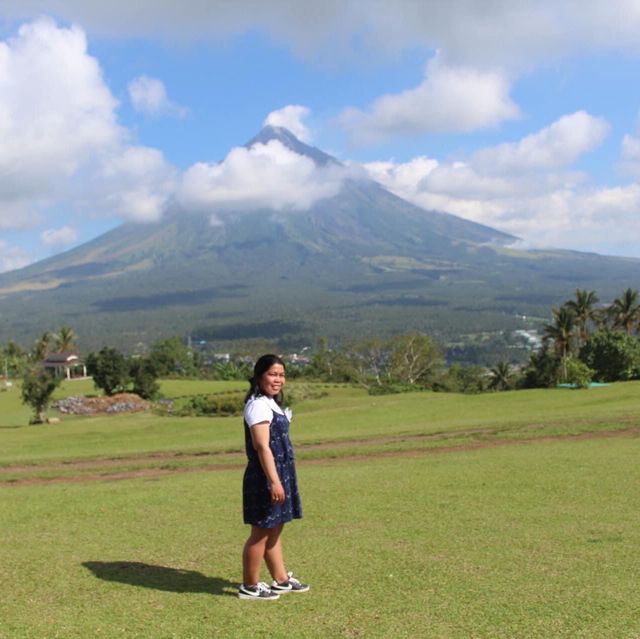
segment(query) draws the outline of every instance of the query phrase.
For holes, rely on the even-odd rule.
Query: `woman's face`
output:
[[[271,366],[261,377],[259,381],[260,388],[264,394],[273,397],[279,393],[285,383],[285,368],[280,364],[276,363]]]

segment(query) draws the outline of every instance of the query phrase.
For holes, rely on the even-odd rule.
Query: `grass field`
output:
[[[285,548],[290,568],[313,585],[310,594],[289,596],[268,604],[240,601],[234,596],[240,571],[240,552],[247,530],[241,522],[242,430],[238,418],[168,418],[145,414],[69,419],[51,426],[24,426],[29,413],[16,402],[17,392],[0,394],[0,516],[3,538],[0,547],[0,637],[10,639],[88,638],[203,639],[222,637],[284,637],[571,638],[640,638],[640,606],[637,595],[640,490],[639,383],[629,383],[582,391],[556,390],[465,396],[426,393],[372,398],[350,388],[328,388],[329,397],[299,404],[292,428],[306,518],[285,529]],[[166,382],[163,390],[168,396],[191,393],[189,383]]]

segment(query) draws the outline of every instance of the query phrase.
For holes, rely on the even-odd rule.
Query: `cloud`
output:
[[[311,142],[311,135],[309,129],[303,124],[302,119],[306,118],[310,112],[310,108],[299,105],[289,105],[277,110],[271,112],[264,121],[263,125],[270,125],[276,127],[283,127],[289,130],[302,141],[307,142]]]
[[[585,174],[571,168],[575,162],[602,142],[609,129],[608,122],[581,111],[560,118],[548,126],[516,142],[483,149],[467,157],[447,162],[421,156],[405,163],[388,162],[364,164],[368,174],[396,194],[426,209],[445,211],[474,221],[492,226],[526,239],[529,245],[574,247],[589,250],[606,250],[620,254],[638,254],[630,238],[638,236],[631,229],[640,230],[640,218],[635,214],[640,208],[640,185],[635,184],[614,188],[593,187]]]
[[[237,212],[266,208],[278,211],[309,208],[319,200],[337,195],[349,170],[335,166],[319,167],[309,158],[297,154],[275,139],[265,144],[256,144],[249,148],[235,147],[220,164],[196,163],[185,172],[176,199],[184,209],[215,213],[232,211]]]
[[[465,132],[496,126],[505,120],[518,117],[519,110],[509,97],[509,83],[505,75],[498,71],[482,71],[469,67],[455,67],[444,65],[437,56],[428,63],[424,81],[416,88],[396,94],[387,94],[376,99],[366,112],[355,108],[346,109],[339,117],[339,122],[357,144],[373,144],[398,135],[408,136],[432,132]]]
[[[531,135],[527,136],[517,143],[504,144],[476,153],[473,159],[474,165],[482,165],[485,170],[499,173],[560,168],[572,164],[577,158],[599,146],[609,132],[610,126],[606,120],[590,115],[582,110],[572,114],[564,116],[552,124]]]
[[[116,115],[117,102],[106,85],[98,62],[88,54],[85,34],[78,26],[60,27],[50,18],[42,18],[20,27],[16,35],[0,43],[0,204],[0,227],[11,228],[33,227],[46,221],[53,207],[65,206],[72,215],[106,215],[137,220],[158,219],[174,185],[174,170],[157,150],[130,145],[131,134],[118,123]]]
[[[189,110],[174,103],[169,99],[163,82],[155,78],[151,78],[146,76],[139,76],[129,83],[128,88],[130,99],[135,110],[150,116],[168,115],[180,118],[185,118]]]
[[[40,237],[43,244],[50,247],[62,247],[74,244],[78,238],[78,234],[75,228],[68,226],[64,226],[56,229],[48,229],[42,232]]]
[[[173,197],[178,179],[177,170],[167,163],[162,153],[155,149],[144,147],[128,147],[104,159],[99,169],[93,176],[88,188],[89,194],[93,199],[78,205],[87,211],[100,212],[104,215],[114,214],[125,220],[137,222],[151,222],[160,219]]]
[[[57,192],[60,183],[74,174],[81,165],[93,159],[97,150],[122,142],[124,132],[117,123],[114,113],[117,103],[105,85],[98,64],[86,51],[87,45],[84,34],[78,27],[58,28],[52,20],[44,18],[21,27],[15,37],[0,43],[0,201],[0,211],[21,210],[23,215],[36,217],[34,202],[45,200]],[[6,213],[0,212],[0,216],[7,225]]]
[[[23,248],[10,246],[6,241],[0,240],[0,273],[21,268],[28,265],[32,261]]]
[[[636,0],[617,0],[613,10],[610,0],[540,0],[536,2],[493,0],[452,0],[445,2],[438,0],[349,0],[325,0],[321,3],[304,3],[304,11],[291,11],[291,0],[260,2],[253,0],[186,0],[178,4],[172,0],[140,0],[136,3],[120,0],[103,3],[80,0],[4,0],[1,13],[8,18],[29,18],[38,13],[52,13],[66,20],[82,23],[91,32],[110,36],[156,38],[185,41],[226,38],[258,29],[307,57],[322,55],[347,64],[349,56],[389,56],[418,47],[441,50],[448,64],[485,68],[498,66],[521,70],[558,57],[583,52],[627,49],[636,52],[640,49],[640,7]]]

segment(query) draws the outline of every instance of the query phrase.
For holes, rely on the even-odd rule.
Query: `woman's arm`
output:
[[[270,435],[269,422],[264,421],[250,427],[250,432],[253,445],[258,455],[262,467],[268,480],[271,485],[271,498],[272,502],[283,502],[285,497],[285,493],[278,475],[272,452],[269,445],[269,439]]]

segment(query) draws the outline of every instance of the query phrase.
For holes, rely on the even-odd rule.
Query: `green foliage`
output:
[[[389,353],[388,360],[388,376],[392,384],[427,386],[433,379],[437,371],[442,365],[444,360],[441,349],[430,336],[419,334],[398,335],[391,339],[388,344]]]
[[[180,416],[220,416],[241,415],[244,409],[244,394],[235,394],[200,395],[191,397],[179,403],[171,413]]]
[[[60,352],[65,352],[73,350],[76,348],[77,335],[71,327],[67,326],[62,326],[55,335],[52,336],[55,349]]]
[[[633,329],[637,327],[640,322],[640,305],[637,300],[640,296],[640,292],[627,288],[622,295],[614,300],[608,309],[608,313],[612,321],[613,329],[619,328],[623,330],[629,335],[632,333]]]
[[[433,383],[433,390],[441,392],[450,392],[474,394],[484,392],[487,388],[487,376],[484,368],[480,366],[463,366],[459,364],[453,364]]]
[[[192,376],[196,375],[200,367],[201,363],[199,354],[186,346],[179,337],[171,337],[154,343],[149,354],[149,358],[158,376],[163,377],[168,377],[176,375],[181,376]]]
[[[129,376],[132,383],[132,392],[147,400],[152,400],[157,397],[160,387],[157,381],[157,373],[153,364],[148,358],[136,358],[129,361]]]
[[[573,385],[578,388],[588,388],[592,381],[594,371],[591,369],[584,363],[578,359],[569,356],[565,359],[564,366],[566,373],[565,381],[568,383]]]
[[[488,387],[490,390],[501,391],[510,390],[515,387],[514,375],[508,362],[504,361],[500,361],[495,366],[490,369],[490,377]]]
[[[545,344],[542,349],[531,353],[529,363],[525,369],[519,385],[524,388],[547,388],[556,386],[559,380],[560,370],[560,358]]]
[[[580,351],[579,359],[594,371],[594,378],[601,382],[609,382],[632,379],[640,376],[640,340],[636,337],[615,331],[601,330],[591,335]]]
[[[368,393],[373,396],[406,393],[410,393],[418,391],[427,390],[423,387],[421,387],[414,384],[400,383],[387,383],[389,384],[376,385],[369,387]]]
[[[22,387],[21,396],[23,403],[28,405],[32,408],[34,413],[31,423],[44,423],[45,419],[44,414],[50,402],[52,396],[57,387],[60,385],[61,379],[52,372],[40,366],[35,366],[27,370],[22,379]]]
[[[97,353],[90,353],[86,360],[87,371],[93,378],[96,387],[101,389],[109,396],[125,390],[129,382],[129,365],[124,355],[114,348],[104,347]]]
[[[239,380],[248,380],[252,373],[251,367],[248,363],[236,361],[230,361],[226,362],[215,362],[211,368],[211,375],[213,379],[226,381]]]
[[[18,377],[24,374],[28,365],[28,355],[15,341],[9,340],[0,352],[0,374],[10,377]]]

